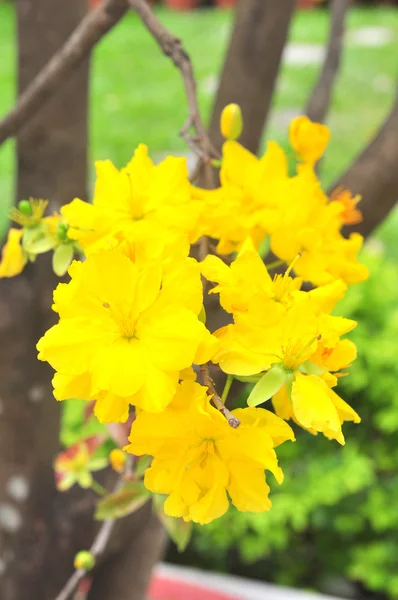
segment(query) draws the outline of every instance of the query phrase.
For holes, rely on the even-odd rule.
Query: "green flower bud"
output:
[[[25,199],[26,200],[21,200],[18,204],[18,210],[25,216],[31,216],[32,214],[32,209],[31,205],[29,201]]]
[[[75,569],[82,569],[86,571],[92,570],[95,565],[96,560],[92,553],[88,551],[82,550],[77,553],[74,560],[74,565]]]

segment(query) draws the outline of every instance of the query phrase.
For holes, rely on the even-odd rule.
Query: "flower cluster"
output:
[[[57,400],[76,398],[94,402],[94,414],[101,423],[121,423],[135,415],[126,451],[137,456],[152,456],[143,481],[150,492],[167,496],[163,509],[167,515],[205,524],[225,513],[231,501],[240,511],[266,511],[271,507],[264,470],[270,470],[279,484],[284,479],[275,450],[282,442],[295,439],[288,419],[315,435],[319,432],[343,444],[342,424],[346,421],[360,422],[359,415],[334,392],[339,377],[356,357],[355,345],[344,337],[357,323],[330,313],[349,285],[367,278],[367,269],[356,260],[363,240],[357,233],[346,238],[341,234],[342,225],[359,223],[358,199],[345,190],[337,190],[329,199],[322,190],[314,168],[329,142],[329,129],[300,116],[290,126],[290,142],[298,157],[296,173],[290,176],[286,154],[274,141],[260,160],[235,141],[243,128],[238,105],[225,108],[220,124],[224,136],[219,187],[209,191],[190,184],[185,158],[169,157],[155,166],[145,145],[138,146],[131,161],[119,171],[110,161],[99,162],[92,204],[76,198],[51,217],[43,217],[45,205],[42,201],[22,201],[12,216],[23,228],[11,229],[0,265],[0,276],[15,276],[42,251],[53,250],[55,272],[63,273],[76,254],[85,254],[85,261],[74,260],[69,267],[70,282],[57,285],[53,308],[60,320],[38,341],[39,358],[54,367],[54,395]],[[82,447],[71,456],[57,460],[57,469],[69,474],[64,487],[76,481],[90,484],[87,447]],[[212,333],[206,326],[202,277],[212,284],[209,294],[216,294],[230,324]],[[248,392],[247,407],[229,411],[224,405],[233,379],[255,384]],[[262,254],[267,242],[283,271],[271,274]],[[211,370],[229,376],[223,395],[218,395],[210,375]],[[215,250],[200,262],[190,255],[192,244]],[[127,456],[115,449],[110,462],[120,472]],[[269,400],[273,412],[257,406]]]

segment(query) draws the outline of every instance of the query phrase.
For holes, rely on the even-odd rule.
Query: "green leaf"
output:
[[[237,380],[244,383],[256,383],[263,377],[263,373],[260,373],[256,375],[246,376],[239,376],[235,375],[232,377]]]
[[[142,482],[126,482],[119,490],[104,497],[97,505],[95,516],[95,520],[100,520],[115,519],[123,517],[136,511],[147,501],[150,495],[148,491],[145,487]]]
[[[28,245],[25,245],[25,250],[30,253],[35,254],[39,254],[44,253],[48,251],[54,247],[55,243],[54,239],[50,237],[45,237],[43,236],[31,241]]]
[[[74,248],[72,244],[61,244],[55,249],[52,261],[53,269],[56,275],[61,276],[65,274],[69,266],[72,261],[74,253]]]
[[[164,506],[165,496],[157,494],[153,498],[153,504],[159,518],[173,542],[175,543],[179,552],[183,552],[187,546],[191,538],[192,532],[192,522],[185,522],[181,517],[172,517],[164,513]]]
[[[134,468],[134,473],[136,477],[142,477],[144,474],[147,468],[149,468],[153,459],[152,458],[151,456],[142,456],[137,460],[135,470]]]
[[[288,373],[280,366],[276,365],[266,372],[254,387],[249,396],[247,402],[249,406],[254,407],[270,399],[282,386],[286,381]]]
[[[306,374],[313,375],[319,375],[317,376],[324,374],[327,370],[326,368],[318,365],[308,360],[307,360],[299,367],[299,371]]]

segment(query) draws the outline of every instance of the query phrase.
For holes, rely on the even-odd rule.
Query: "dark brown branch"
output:
[[[355,231],[359,231],[362,235],[367,236],[383,221],[395,205],[398,199],[398,89],[394,104],[390,113],[371,142],[354,161],[348,169],[331,187],[330,192],[339,187],[347,188],[355,194],[359,194],[363,197],[359,207],[363,213],[363,222],[355,226]]]
[[[209,368],[208,364],[200,365],[200,370],[202,378],[203,384],[208,388],[208,392],[211,397],[211,399],[215,406],[224,416],[227,420],[229,425],[234,428],[236,428],[240,425],[240,421],[235,417],[232,414],[225,406],[217,392],[215,388],[214,383],[211,377],[209,372]]]
[[[340,67],[346,14],[350,4],[350,0],[332,0],[330,8],[330,30],[325,59],[318,79],[314,87],[306,108],[306,114],[312,121],[319,122],[324,122],[330,106],[335,81]]]
[[[77,67],[101,38],[121,19],[127,8],[126,0],[105,0],[98,7],[88,13],[62,47],[39,73],[32,82],[20,96],[15,106],[0,123],[0,144],[10,137],[14,136],[45,103],[50,98],[54,95],[73,70]]]
[[[131,7],[136,11],[147,28],[159,45],[164,54],[170,58],[181,73],[185,89],[188,107],[188,119],[181,131],[181,135],[187,140],[187,134],[192,124],[197,134],[197,139],[190,139],[188,143],[192,146],[192,142],[197,142],[200,148],[200,152],[197,152],[202,160],[209,162],[211,155],[217,156],[217,152],[213,148],[201,117],[197,98],[196,83],[191,60],[183,46],[181,40],[168,31],[165,27],[158,19],[147,2],[144,0],[128,0]]]
[[[100,557],[105,552],[115,525],[116,523],[116,519],[107,519],[101,526],[90,548],[89,552],[96,558]],[[67,600],[76,589],[81,580],[85,577],[87,573],[84,569],[76,569],[68,580],[63,588],[57,596],[55,600]],[[132,460],[130,456],[128,461],[127,461],[125,470],[123,474],[118,480],[114,488],[113,492],[118,491],[123,485],[126,478],[126,474],[130,472]]]

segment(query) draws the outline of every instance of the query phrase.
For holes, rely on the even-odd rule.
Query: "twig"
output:
[[[209,164],[211,169],[210,159],[211,155],[218,157],[218,153],[213,146],[211,142],[201,118],[197,97],[196,85],[191,60],[183,46],[181,40],[169,32],[156,16],[149,5],[145,0],[128,0],[129,4],[138,14],[144,24],[158,43],[164,54],[170,58],[181,73],[185,89],[188,107],[188,118],[186,123],[181,130],[181,135],[203,160],[205,164]],[[189,134],[190,127],[194,127],[197,134],[197,138],[192,138]]]
[[[117,519],[110,519],[105,521],[101,526],[90,548],[89,552],[96,558],[103,554],[106,549],[114,527]],[[87,571],[83,569],[76,569],[68,580],[63,588],[54,600],[67,600],[77,587],[82,579],[87,575]],[[118,491],[123,485],[127,477],[128,478],[133,466],[133,462],[134,458],[129,456],[127,459],[125,469],[123,473],[119,478],[114,488],[113,493]]]
[[[307,105],[306,114],[311,120],[318,122],[323,122],[329,109],[335,80],[339,69],[341,58],[344,30],[345,17],[350,4],[350,0],[333,0],[330,7],[330,15],[331,22],[328,42],[325,59],[318,79]]]
[[[22,93],[14,107],[0,123],[0,144],[9,138],[18,133],[21,128],[54,94],[67,79],[69,75],[81,62],[95,45],[121,18],[127,10],[127,0],[104,0],[99,6],[89,12],[82,20],[59,51],[54,55]]]
[[[232,414],[225,406],[217,392],[214,386],[214,384],[209,372],[209,367],[207,363],[200,366],[200,370],[202,378],[203,383],[208,389],[209,394],[215,406],[224,416],[227,420],[229,425],[234,428],[236,428],[240,425],[240,421],[234,416]]]

